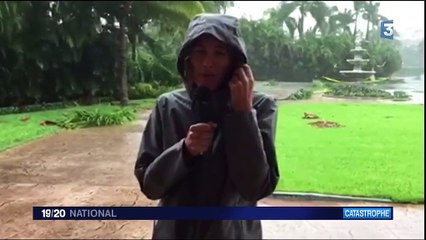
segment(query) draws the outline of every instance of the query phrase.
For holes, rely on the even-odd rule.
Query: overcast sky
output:
[[[394,20],[394,29],[399,32],[402,40],[407,39],[419,40],[423,38],[424,34],[424,1],[377,1],[380,2],[379,14],[383,15],[392,20]],[[278,6],[277,5],[281,2],[277,1],[234,1],[234,7],[229,9],[226,13],[238,17],[245,16],[254,19],[258,19],[262,17],[264,11],[269,8]],[[353,10],[353,1],[324,1],[330,6],[337,6],[340,11],[342,11],[346,8]],[[305,24],[307,29],[314,26],[315,22],[311,17],[307,19]],[[365,33],[367,22],[364,20],[359,20],[359,26]],[[298,17],[297,13],[291,16]]]

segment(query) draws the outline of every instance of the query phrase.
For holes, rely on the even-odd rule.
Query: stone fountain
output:
[[[338,71],[344,76],[348,77],[348,80],[353,81],[358,81],[366,79],[368,77],[374,76],[375,72],[374,70],[363,70],[362,67],[368,63],[370,59],[363,59],[363,53],[364,55],[367,51],[361,47],[361,41],[362,40],[358,39],[355,43],[355,48],[350,50],[350,52],[354,54],[354,58],[352,59],[347,59],[347,63],[348,62],[354,66],[352,70],[344,70]]]

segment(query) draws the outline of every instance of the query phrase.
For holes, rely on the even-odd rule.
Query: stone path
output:
[[[144,122],[143,116],[136,125],[85,129],[66,132],[52,136],[0,153],[0,239],[11,238],[50,238],[54,239],[67,238],[100,238],[104,239],[143,238],[149,239],[151,234],[152,221],[32,221],[32,207],[49,205],[68,206],[147,206],[157,204],[142,196],[133,174],[134,162],[138,147]]]
[[[134,162],[147,112],[134,125],[76,130],[55,135],[0,153],[0,239],[34,238],[57,239],[63,238],[144,239],[150,239],[152,227],[152,221],[32,221],[32,206],[54,205],[93,206],[145,206],[156,205],[156,203],[147,199],[141,194],[133,174]],[[395,221],[264,221],[264,238],[272,238],[372,238],[422,238],[424,231],[423,205],[415,206],[400,205],[395,207]],[[263,199],[259,205],[329,205],[333,203],[280,201],[275,199]]]
[[[325,221],[321,220],[315,221],[263,221],[264,235],[264,239],[424,239],[424,205],[411,205],[389,204],[370,203],[360,202],[341,202],[297,201],[285,201],[274,199],[264,199],[260,205],[269,206],[394,206],[394,220],[386,221],[361,221],[355,220],[347,221],[331,220]]]

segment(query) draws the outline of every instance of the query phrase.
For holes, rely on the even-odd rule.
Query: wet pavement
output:
[[[274,199],[265,199],[258,205],[269,206],[337,206],[341,207],[348,206],[359,206],[363,207],[372,206],[394,206],[394,220],[377,221],[351,220],[335,220],[295,221],[284,221],[280,220],[276,221],[266,220],[268,221],[262,221],[265,239],[424,239],[424,205],[412,205],[390,204],[377,203],[355,202],[332,202],[310,201],[285,201]]]
[[[19,238],[52,239],[124,239],[149,239],[151,235],[152,221],[32,221],[32,206],[148,206],[157,204],[145,198],[141,193],[137,182],[133,174],[134,163],[146,115],[133,125],[82,129],[62,132],[0,153],[0,239],[15,239]]]

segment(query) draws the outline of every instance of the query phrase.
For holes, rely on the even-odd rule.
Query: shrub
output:
[[[287,100],[297,100],[308,99],[312,97],[313,91],[311,90],[301,89],[297,91],[296,92],[291,94],[290,96],[285,99]]]
[[[325,94],[329,96],[348,97],[367,97],[388,98],[392,98],[392,94],[384,90],[378,89],[374,87],[364,85],[359,83],[353,84],[339,83],[341,84],[329,84],[329,91]]]
[[[317,90],[321,90],[325,88],[326,86],[327,85],[320,80],[313,80],[313,89]]]
[[[70,129],[92,127],[98,126],[121,125],[126,122],[131,121],[135,119],[135,115],[133,110],[126,108],[122,108],[111,112],[100,112],[97,108],[93,111],[79,110],[74,111],[70,113],[64,113],[64,119],[58,120],[58,126],[63,128]]]
[[[394,101],[405,101],[410,100],[410,98],[411,96],[406,93],[407,92],[401,91],[395,91],[393,94]]]
[[[397,48],[391,43],[383,41],[379,41],[377,42],[368,44],[367,48],[369,55],[370,60],[365,69],[370,69],[374,68],[376,72],[376,77],[388,77],[402,68],[402,59],[400,54]]]
[[[267,83],[267,85],[272,86],[277,86],[278,84],[278,82],[276,80],[272,79],[273,80],[269,80]]]
[[[129,98],[132,99],[154,98],[156,98],[162,94],[169,91],[176,89],[178,87],[168,86],[164,86],[160,85],[157,83],[149,84],[151,83],[138,83],[129,88]]]
[[[13,114],[24,113],[40,111],[61,109],[68,107],[78,106],[78,102],[60,102],[58,103],[49,103],[37,104],[22,106],[12,106],[8,107],[0,108],[0,115]]]

